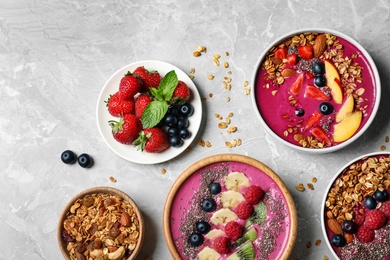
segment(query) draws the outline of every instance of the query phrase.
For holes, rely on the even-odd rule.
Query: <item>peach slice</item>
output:
[[[339,122],[343,120],[347,114],[352,112],[354,108],[354,99],[352,95],[349,95],[344,103],[341,107],[339,111],[337,112],[335,120],[337,121],[335,122]]]
[[[332,61],[328,60],[323,61],[325,65],[325,69],[327,84],[328,86],[331,90],[332,96],[334,100],[337,104],[341,104],[343,99],[343,93],[341,85],[340,76],[338,70],[335,66]]]
[[[333,141],[336,142],[342,142],[349,139],[350,138],[355,134],[359,127],[361,123],[362,119],[362,112],[360,111],[356,111],[354,112],[348,113],[342,121],[338,123],[334,126],[334,130]]]

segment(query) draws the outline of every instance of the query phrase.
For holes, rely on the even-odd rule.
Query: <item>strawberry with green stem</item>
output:
[[[114,94],[109,96],[108,100],[106,101],[105,102],[109,112],[112,116],[118,117],[123,115],[126,114],[134,113],[135,107],[135,103],[133,99],[133,98],[125,100],[123,100],[120,96],[119,91]]]
[[[152,127],[154,128],[145,129],[141,132],[139,136],[133,143],[137,148],[138,150],[145,151],[149,153],[160,153],[164,151],[170,147],[168,136],[168,135],[163,129],[156,127]]]
[[[129,99],[133,99],[136,94],[141,91],[142,87],[142,82],[138,76],[128,71],[125,75],[121,80],[119,86],[119,95],[121,99],[125,100]]]
[[[142,125],[140,119],[138,118],[133,114],[126,114],[121,117],[119,121],[111,120],[109,121],[109,125],[111,126],[114,139],[123,144],[131,144],[138,138],[139,134],[142,129]]]
[[[154,70],[150,71],[145,68],[146,67],[140,66],[141,67],[137,67],[132,73],[140,77],[144,85],[143,91],[146,92],[151,93],[151,88],[157,89],[158,88],[161,81],[162,80],[160,74],[156,71]]]

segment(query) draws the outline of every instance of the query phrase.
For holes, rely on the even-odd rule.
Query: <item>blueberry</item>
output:
[[[208,199],[204,199],[201,203],[201,206],[204,211],[207,212],[211,212],[215,210],[216,208],[216,204],[215,200],[211,198],[206,198]]]
[[[333,107],[330,103],[326,102],[322,102],[319,106],[319,111],[324,115],[328,115],[332,113],[333,111]]]
[[[384,191],[378,190],[376,190],[373,196],[374,196],[375,199],[380,202],[384,202],[388,200],[389,199],[389,195],[387,191],[388,190],[382,190]]]
[[[314,63],[313,67],[313,71],[315,75],[321,74],[321,75],[325,73],[325,64],[323,62],[319,61],[316,61],[318,62]]]
[[[175,135],[169,137],[169,142],[172,147],[178,147],[182,146],[183,142],[183,140],[179,137],[181,136]]]
[[[180,117],[177,122],[177,126],[180,128],[187,128],[189,125],[189,120],[186,118]]]
[[[192,246],[197,247],[203,244],[204,239],[202,235],[198,233],[192,233],[189,237],[189,242]]]
[[[316,75],[314,79],[315,86],[316,84],[318,87],[322,87],[326,85],[326,80],[325,76],[321,75]]]
[[[169,127],[167,130],[168,135],[170,136],[179,135],[179,128],[173,127]]]
[[[168,110],[167,114],[171,114],[175,116],[179,116],[180,110],[178,106],[174,105],[172,106],[170,106]]]
[[[364,204],[367,209],[375,209],[377,205],[377,203],[375,199],[371,196],[367,196],[364,201]]]
[[[84,168],[88,168],[92,167],[93,163],[94,163],[92,157],[89,155],[85,153],[84,153],[80,155],[79,155],[77,159],[79,165]]]
[[[188,103],[186,103],[180,107],[180,111],[181,115],[186,116],[184,117],[188,117],[192,115],[194,111],[194,109],[192,105]]]
[[[304,116],[305,112],[303,108],[300,108],[295,110],[295,115],[299,117],[300,117]]]
[[[184,128],[182,129],[180,129],[179,132],[179,136],[183,139],[188,139],[191,135],[190,131],[188,129]]]
[[[68,150],[64,151],[61,155],[61,159],[63,163],[67,164],[71,164],[75,163],[76,159],[77,158],[75,153],[74,152],[70,150]]]
[[[209,223],[205,221],[201,220],[202,221],[198,221],[195,225],[196,231],[197,231],[202,234],[206,234],[210,231],[211,227]]]
[[[341,247],[345,246],[346,242],[346,240],[343,235],[338,234],[334,234],[331,239],[331,243],[335,246],[337,247]]]
[[[216,182],[214,182],[210,185],[209,189],[211,194],[215,195],[220,193],[221,191],[221,187],[220,183]]]
[[[177,117],[175,115],[171,114],[167,114],[165,118],[165,122],[164,120],[165,125],[169,127],[176,126],[177,122]]]
[[[346,233],[353,234],[357,232],[357,227],[356,223],[351,220],[344,220],[342,223],[342,230]]]

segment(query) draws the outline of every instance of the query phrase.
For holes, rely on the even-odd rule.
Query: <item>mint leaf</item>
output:
[[[173,93],[175,89],[178,84],[178,78],[176,72],[173,70],[166,74],[160,83],[158,89],[159,95],[161,92],[161,97],[157,97],[157,98],[161,98],[162,100],[169,101],[172,97]]]
[[[150,103],[145,109],[142,116],[142,122],[143,128],[150,128],[156,126],[163,118],[168,110],[169,105],[166,101],[162,100],[155,100]]]

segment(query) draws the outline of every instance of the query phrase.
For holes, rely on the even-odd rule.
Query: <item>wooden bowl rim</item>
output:
[[[170,222],[170,214],[174,197],[185,180],[194,173],[202,168],[215,163],[222,162],[241,162],[255,167],[267,174],[278,186],[285,198],[289,212],[290,220],[290,227],[288,241],[281,255],[280,259],[287,259],[291,253],[295,243],[297,232],[297,227],[298,225],[295,204],[291,195],[281,178],[270,168],[263,163],[253,158],[244,155],[234,154],[220,154],[216,155],[213,155],[200,160],[187,168],[176,180],[169,191],[165,204],[163,216],[163,222],[164,236],[169,250],[174,260],[182,258],[177,250],[171,235]]]
[[[74,202],[79,198],[88,195],[96,193],[105,193],[118,196],[122,198],[128,202],[134,209],[138,218],[140,230],[139,231],[139,238],[137,244],[129,258],[126,260],[134,260],[138,254],[142,246],[144,238],[145,231],[144,222],[143,216],[139,208],[132,198],[121,190],[111,187],[102,186],[98,187],[93,187],[80,192],[70,199],[66,205],[61,213],[57,226],[57,238],[59,247],[61,252],[63,256],[66,260],[71,260],[68,252],[66,248],[66,242],[62,240],[63,222],[66,217],[66,215],[69,211]]]

